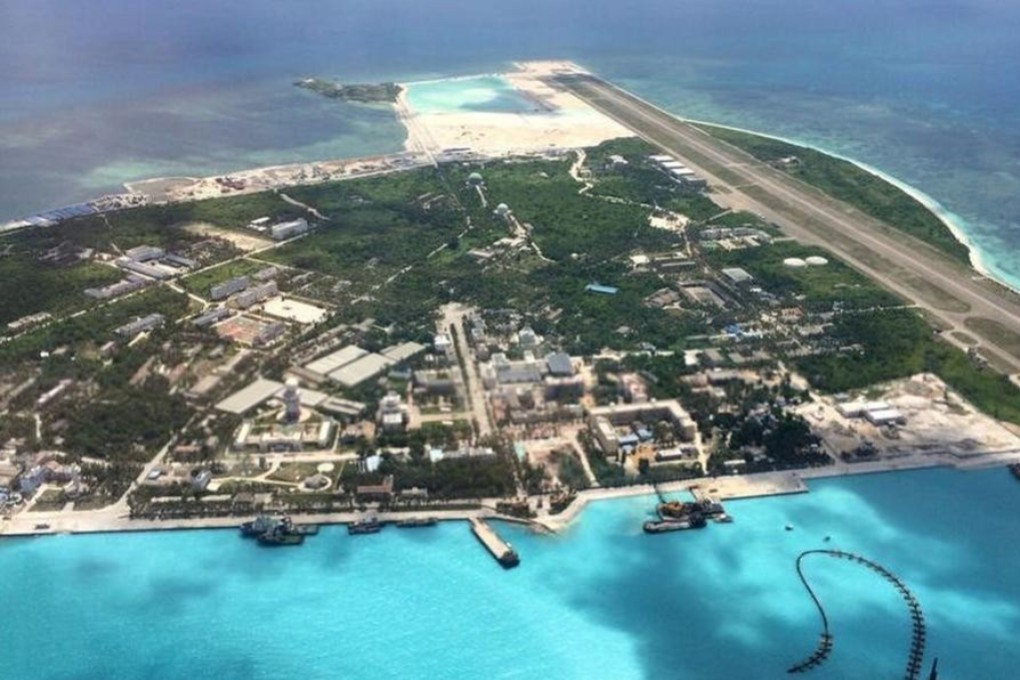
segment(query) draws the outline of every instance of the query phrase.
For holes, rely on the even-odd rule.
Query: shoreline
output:
[[[1020,292],[1020,287],[1008,282],[996,275],[983,259],[983,254],[971,240],[964,227],[965,221],[944,207],[939,201],[922,190],[892,175],[866,163],[819,146],[796,139],[736,126],[680,116],[681,120],[693,124],[709,126],[773,140],[808,149],[852,164],[862,170],[896,187],[918,202],[943,223],[959,243],[967,248],[969,266],[978,273],[1016,292]]]
[[[472,517],[529,526],[538,533],[560,534],[579,522],[588,504],[627,498],[685,493],[724,502],[810,493],[809,481],[852,476],[899,473],[941,468],[947,468],[963,472],[1000,467],[1020,461],[1020,449],[979,454],[962,458],[948,454],[921,454],[869,462],[837,463],[830,466],[717,477],[702,477],[658,484],[647,483],[608,488],[595,487],[578,492],[573,502],[560,513],[554,515],[543,513],[530,519],[499,514],[495,509],[496,502],[506,499],[482,499],[478,508],[468,509],[374,510],[381,522],[388,523],[399,520],[427,516],[442,521],[470,521]],[[24,512],[0,523],[0,544],[6,539],[92,534],[129,533],[236,529],[243,521],[260,513],[221,517],[154,519],[133,519],[126,516],[121,508],[110,506],[104,509],[80,511]],[[298,524],[338,525],[353,523],[365,515],[361,512],[348,512],[292,514]]]
[[[470,80],[481,78],[501,78],[506,74],[495,72],[491,73],[478,73],[455,76],[431,78],[413,81],[403,81],[396,83],[402,87],[423,85]]]
[[[517,71],[468,74],[395,83],[401,88],[396,100],[388,105],[404,132],[400,151],[394,153],[277,164],[235,170],[225,174],[197,177],[183,175],[163,177],[141,178],[123,182],[121,186],[130,194],[144,194],[140,187],[162,183],[190,182],[195,183],[236,175],[292,170],[296,168],[313,166],[317,164],[339,164],[365,161],[411,153],[422,153],[423,136],[431,137],[418,120],[423,115],[435,115],[415,112],[408,101],[408,86],[462,81],[488,77],[505,78],[509,75],[523,72],[526,62],[512,62]],[[742,127],[688,117],[669,112],[679,119],[689,123],[710,126],[755,136],[809,149],[828,156],[851,163],[862,170],[898,188],[923,206],[945,225],[957,242],[967,249],[969,266],[978,274],[1016,293],[1020,293],[1020,283],[1014,284],[986,263],[985,256],[971,239],[965,227],[966,222],[943,206],[939,201],[922,190],[880,169],[850,157],[801,140]],[[0,234],[16,224],[26,222],[35,216],[0,223]],[[588,72],[587,67],[570,61],[579,71]],[[101,201],[101,196],[84,202]],[[251,187],[254,191],[271,189]],[[207,197],[198,197],[191,200],[200,200]],[[39,214],[61,209],[55,208]]]

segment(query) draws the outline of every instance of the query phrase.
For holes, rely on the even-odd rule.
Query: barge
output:
[[[675,501],[661,502],[655,508],[661,520],[674,519],[684,519],[695,514],[699,514],[708,517],[726,516],[723,504],[706,499],[705,498],[704,500],[683,502]]]
[[[373,534],[381,531],[382,525],[375,516],[371,516],[360,519],[347,525],[347,530],[349,535]]]
[[[644,532],[651,534],[664,533],[692,529],[699,529],[704,528],[707,524],[706,518],[702,514],[695,513],[684,519],[651,520],[644,522],[642,527]]]

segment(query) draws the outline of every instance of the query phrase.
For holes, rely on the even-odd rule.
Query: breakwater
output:
[[[912,624],[912,635],[908,650],[904,676],[905,680],[917,680],[923,661],[926,636],[925,622],[919,601],[900,578],[880,564],[856,554],[837,550],[808,550],[799,555],[796,562],[798,576],[818,610],[822,623],[822,630],[819,642],[814,652],[802,661],[795,664],[788,669],[790,674],[807,672],[823,664],[832,650],[834,641],[830,630],[828,617],[820,600],[808,582],[802,570],[803,559],[813,555],[820,555],[853,561],[872,570],[888,582],[897,590],[907,606]]]

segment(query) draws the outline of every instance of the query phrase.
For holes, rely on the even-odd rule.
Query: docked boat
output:
[[[377,533],[381,530],[382,525],[377,518],[373,516],[360,519],[352,523],[348,524],[347,530],[350,535],[369,534]]]
[[[721,503],[709,500],[706,499],[698,503],[701,513],[709,517],[727,516],[724,508]]]
[[[264,534],[274,528],[278,521],[267,515],[260,515],[253,520],[245,522],[240,525],[240,530],[242,537],[249,538],[256,538]]]
[[[394,524],[399,528],[415,528],[436,526],[439,520],[435,517],[416,517],[399,520]]]
[[[683,519],[700,510],[698,503],[692,502],[669,501],[660,503],[655,507],[658,514],[663,520],[672,519]]]
[[[273,547],[280,546],[289,546],[300,545],[304,542],[305,534],[301,528],[295,527],[288,517],[276,523],[272,528],[257,537],[257,539],[260,545]]]
[[[260,545],[271,547],[301,545],[304,541],[305,536],[303,534],[284,531],[273,530],[262,535],[258,536],[257,540]]]
[[[677,501],[662,502],[657,505],[656,510],[661,519],[683,519],[695,514],[700,514],[709,517],[724,515],[725,510],[722,504],[708,499],[697,501],[689,501],[685,502]]]
[[[671,532],[683,530],[704,528],[707,524],[705,516],[695,513],[684,519],[652,520],[646,521],[643,525],[643,531],[650,534]]]
[[[1020,463],[1015,463],[1008,466],[1010,471],[1017,480],[1020,480]]]

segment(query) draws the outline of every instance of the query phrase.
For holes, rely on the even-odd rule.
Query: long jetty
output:
[[[823,627],[818,645],[814,652],[804,660],[790,667],[787,673],[800,673],[809,671],[821,665],[827,659],[833,648],[833,637],[830,632],[828,618],[820,600],[809,584],[802,570],[802,559],[811,555],[823,555],[839,559],[847,559],[867,567],[882,577],[898,591],[907,606],[912,622],[912,636],[908,651],[904,679],[909,680],[917,680],[922,667],[926,638],[926,628],[923,614],[919,601],[901,579],[880,564],[853,553],[836,550],[810,550],[801,553],[797,558],[796,565],[798,576],[814,603],[819,613]]]
[[[519,557],[510,544],[506,542],[492,529],[490,525],[480,518],[474,517],[469,519],[472,531],[477,538],[503,568],[510,568],[519,565]]]

